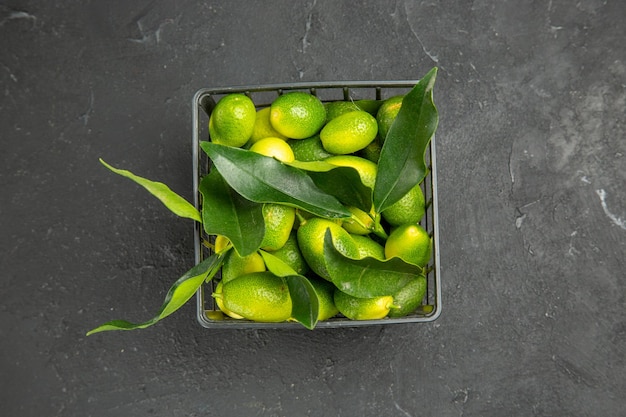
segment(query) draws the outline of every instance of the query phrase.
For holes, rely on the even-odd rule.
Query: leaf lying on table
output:
[[[99,161],[106,167],[113,172],[129,179],[140,185],[157,198],[172,212],[180,217],[187,218],[200,222],[202,221],[200,214],[196,208],[182,197],[174,192],[166,185],[162,183],[149,180],[136,175],[129,171],[116,168],[108,164],[102,159]]]
[[[423,180],[427,173],[428,168],[424,162],[426,149],[438,125],[438,113],[433,101],[433,89],[437,72],[436,66],[424,76],[404,98],[401,107],[384,140],[378,164],[378,170],[373,195],[373,202],[376,212],[380,213],[403,197],[408,191]]]
[[[307,278],[299,274],[283,261],[277,257],[268,252],[260,251],[268,270],[275,275],[282,277],[286,280],[292,302],[292,311],[291,318],[310,330],[314,329],[317,323],[319,308],[319,300],[315,289]]]
[[[222,264],[223,256],[213,254],[189,270],[171,286],[159,311],[155,317],[143,323],[134,323],[123,320],[114,320],[106,323],[87,332],[87,336],[100,332],[116,330],[131,330],[145,328],[154,324],[173,313],[186,303],[197,291],[200,286],[206,281],[211,280]]]
[[[422,274],[422,268],[405,262],[399,258],[392,258],[384,261],[369,257],[361,259],[354,259],[344,256],[334,245],[330,229],[327,229],[324,239],[324,253],[325,263],[331,280],[338,289],[350,295],[361,298],[369,298],[394,294],[416,277]]]
[[[247,150],[204,141],[199,144],[211,159],[214,165],[229,185],[245,198],[258,203],[280,203],[294,206],[321,217],[328,218],[347,218],[352,215],[336,198],[321,190],[306,173],[296,168],[286,165],[275,159]]]
[[[242,197],[229,186],[217,170],[212,171],[202,179],[199,185],[199,190],[202,195],[202,212],[203,228],[208,235],[222,235],[228,238],[240,256],[246,256],[254,252],[260,247],[265,231],[262,204],[253,202]]]

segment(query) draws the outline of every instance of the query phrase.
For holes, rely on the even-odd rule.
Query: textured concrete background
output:
[[[4,1],[0,1],[0,121],[3,149],[0,155],[0,406],[4,416],[468,416],[618,416],[626,407],[625,349],[626,155],[626,3],[612,0],[548,1],[276,1]],[[110,173],[97,162],[99,157],[146,177],[161,181],[191,199],[191,97],[201,87],[300,81],[417,79],[436,64],[440,69],[434,97],[441,113],[438,142],[443,315],[432,324],[312,331],[209,331],[196,324],[194,302],[152,329],[84,336],[86,330],[113,318],[144,321],[157,310],[170,283],[193,264],[192,223],[174,217],[135,185]]]

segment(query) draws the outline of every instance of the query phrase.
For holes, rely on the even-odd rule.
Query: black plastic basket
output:
[[[251,98],[257,108],[267,107],[281,94],[292,91],[306,91],[316,96],[323,102],[368,99],[382,100],[397,95],[406,94],[419,80],[405,80],[403,81],[345,81],[306,83],[292,83],[251,86],[241,86],[199,89],[193,97],[193,180],[194,202],[196,208],[200,209],[201,197],[198,188],[201,178],[208,173],[210,164],[207,155],[200,149],[200,142],[209,140],[208,121],[212,110],[221,97],[233,93],[241,93]],[[441,314],[441,297],[437,195],[435,145],[433,136],[425,156],[429,172],[421,186],[427,203],[426,212],[420,224],[432,235],[433,253],[430,263],[426,268],[427,290],[422,306],[410,315],[399,318],[387,318],[376,320],[350,320],[340,315],[326,321],[318,322],[316,328],[327,328],[382,325],[404,323],[431,322]],[[305,328],[297,322],[265,323],[233,319],[217,314],[218,309],[211,294],[220,275],[202,286],[197,293],[197,319],[204,328],[257,329],[261,328]],[[194,235],[195,263],[199,263],[210,254],[209,249],[201,243],[207,238],[200,223],[195,223]]]

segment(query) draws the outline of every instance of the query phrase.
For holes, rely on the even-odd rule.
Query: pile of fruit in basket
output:
[[[201,207],[199,211],[164,185],[137,176],[104,163],[109,169],[142,185],[175,213],[201,223],[211,254],[174,283],[159,313],[152,320],[137,324],[117,319],[92,330],[89,334],[106,330],[127,330],[149,326],[175,311],[192,296],[200,285],[215,279],[213,297],[219,309],[211,314],[211,319],[246,320],[262,322],[296,321],[311,329],[319,322],[337,316],[355,320],[372,320],[410,315],[422,305],[427,287],[425,275],[432,255],[431,235],[420,224],[427,205],[421,184],[428,172],[424,156],[438,123],[438,114],[432,96],[436,67],[425,76],[406,94],[378,100],[367,99],[323,102],[309,91],[289,91],[277,96],[269,106],[258,108],[249,96],[237,93],[222,95],[210,108],[209,137],[199,145],[209,158],[211,170],[200,180]]]

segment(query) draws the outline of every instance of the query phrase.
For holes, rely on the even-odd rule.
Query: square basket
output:
[[[210,166],[208,158],[200,147],[200,141],[209,141],[208,122],[212,110],[221,97],[233,93],[245,94],[252,99],[258,109],[269,106],[280,94],[293,91],[301,91],[308,92],[316,96],[323,102],[369,99],[383,100],[398,95],[407,93],[417,84],[418,80],[398,81],[348,81],[282,84],[199,89],[194,96],[192,104],[193,115],[193,180],[194,204],[199,210],[201,205],[201,196],[198,189],[201,178],[208,173]],[[326,321],[318,322],[316,328],[330,328],[428,322],[435,320],[441,314],[441,297],[437,195],[435,145],[433,136],[425,155],[426,164],[429,168],[428,174],[421,184],[426,203],[426,212],[420,224],[431,234],[433,245],[433,253],[430,263],[426,266],[427,290],[422,305],[416,312],[402,318],[387,318],[376,320],[350,320],[340,315]],[[204,328],[257,329],[264,328],[305,328],[297,322],[265,323],[232,319],[224,314],[222,319],[211,293],[220,277],[219,272],[212,281],[203,285],[197,292],[197,319]],[[208,239],[199,223],[195,223],[194,236],[195,259],[196,265],[210,254],[210,250],[202,242]]]

